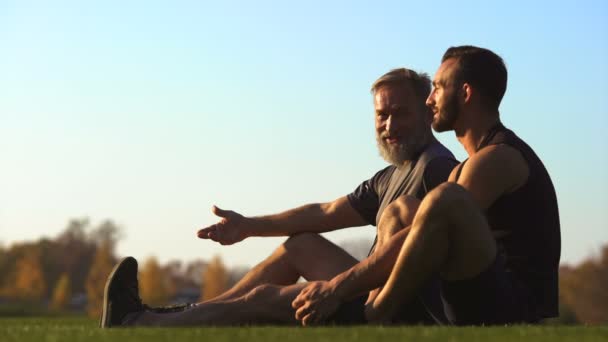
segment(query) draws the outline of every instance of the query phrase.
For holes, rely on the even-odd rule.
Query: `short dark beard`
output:
[[[443,132],[453,130],[455,122],[460,115],[460,111],[458,107],[457,98],[454,94],[448,98],[448,100],[444,107],[438,113],[437,119],[434,119],[432,123],[432,128],[437,132]]]
[[[408,137],[400,141],[394,147],[385,141],[386,134],[376,134],[377,145],[379,150],[380,156],[389,163],[399,168],[403,166],[405,162],[415,159],[421,151],[429,142],[428,131],[421,127],[416,130],[416,134]]]

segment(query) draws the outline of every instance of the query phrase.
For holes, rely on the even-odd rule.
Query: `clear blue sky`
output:
[[[404,66],[433,75],[447,46],[470,44],[491,48],[505,59],[509,70],[509,86],[501,108],[503,121],[537,150],[554,179],[560,206],[563,246],[562,261],[575,263],[608,241],[608,3],[604,1],[511,1],[490,5],[486,2],[324,1],[289,2],[115,1],[0,1],[0,240],[6,245],[15,241],[55,235],[65,227],[70,218],[88,216],[96,223],[110,217],[124,228],[126,236],[119,246],[119,253],[143,258],[154,253],[162,259],[208,257],[220,252],[229,265],[257,263],[283,240],[254,238],[230,248],[195,239],[195,230],[216,221],[208,209],[214,204],[250,215],[271,213],[309,202],[328,201],[348,193],[384,165],[375,148],[370,84],[389,69]],[[373,236],[372,227],[328,235],[336,241]],[[466,156],[451,132],[438,136],[460,159]]]

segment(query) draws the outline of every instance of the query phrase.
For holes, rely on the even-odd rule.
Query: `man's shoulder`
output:
[[[451,151],[437,140],[427,146],[420,156],[419,161],[422,167],[426,168],[432,165],[436,165],[440,166],[445,165],[450,165],[455,166],[458,162]]]
[[[432,158],[437,157],[449,157],[454,158],[454,156],[452,152],[440,142],[436,140],[435,141],[429,144],[424,150],[421,155],[421,158],[425,156]]]
[[[464,184],[478,184],[481,192],[484,189],[496,189],[496,193],[509,193],[522,186],[527,182],[529,175],[529,168],[526,160],[518,149],[506,144],[497,144],[485,147],[469,158],[467,164],[463,167],[462,176]]]
[[[468,168],[477,167],[483,167],[490,164],[496,168],[501,168],[505,165],[517,164],[522,165],[526,165],[527,163],[520,150],[514,146],[504,143],[490,145],[480,150],[475,154],[469,158]]]
[[[451,172],[459,163],[455,158],[451,151],[437,141],[427,147],[421,156],[419,163],[423,170],[421,179],[423,183],[424,194],[436,187],[438,185],[448,180],[448,178]]]
[[[388,182],[397,168],[392,165],[390,165],[376,172],[371,178],[366,181],[368,183],[372,183],[373,187],[377,187]]]

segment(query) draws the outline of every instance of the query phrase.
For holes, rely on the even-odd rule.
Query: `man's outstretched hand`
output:
[[[247,237],[243,225],[244,217],[241,215],[233,211],[220,209],[216,206],[212,206],[212,212],[221,218],[219,222],[210,226],[201,229],[197,232],[197,236],[202,239],[210,239],[223,245],[230,245],[243,240]]]
[[[300,321],[304,325],[315,325],[324,323],[329,317],[337,311],[341,303],[341,298],[335,293],[334,289],[328,281],[316,281],[310,283],[304,288],[292,303],[292,307],[296,309],[295,318]]]

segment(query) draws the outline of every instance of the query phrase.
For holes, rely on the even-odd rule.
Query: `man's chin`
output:
[[[434,120],[431,125],[434,131],[439,133],[453,130],[453,124],[451,121],[438,119],[439,120]]]
[[[398,147],[394,146],[382,145],[384,146],[379,146],[380,150],[380,154],[383,159],[390,164],[400,168],[406,161],[411,159],[412,156],[407,152]]]

